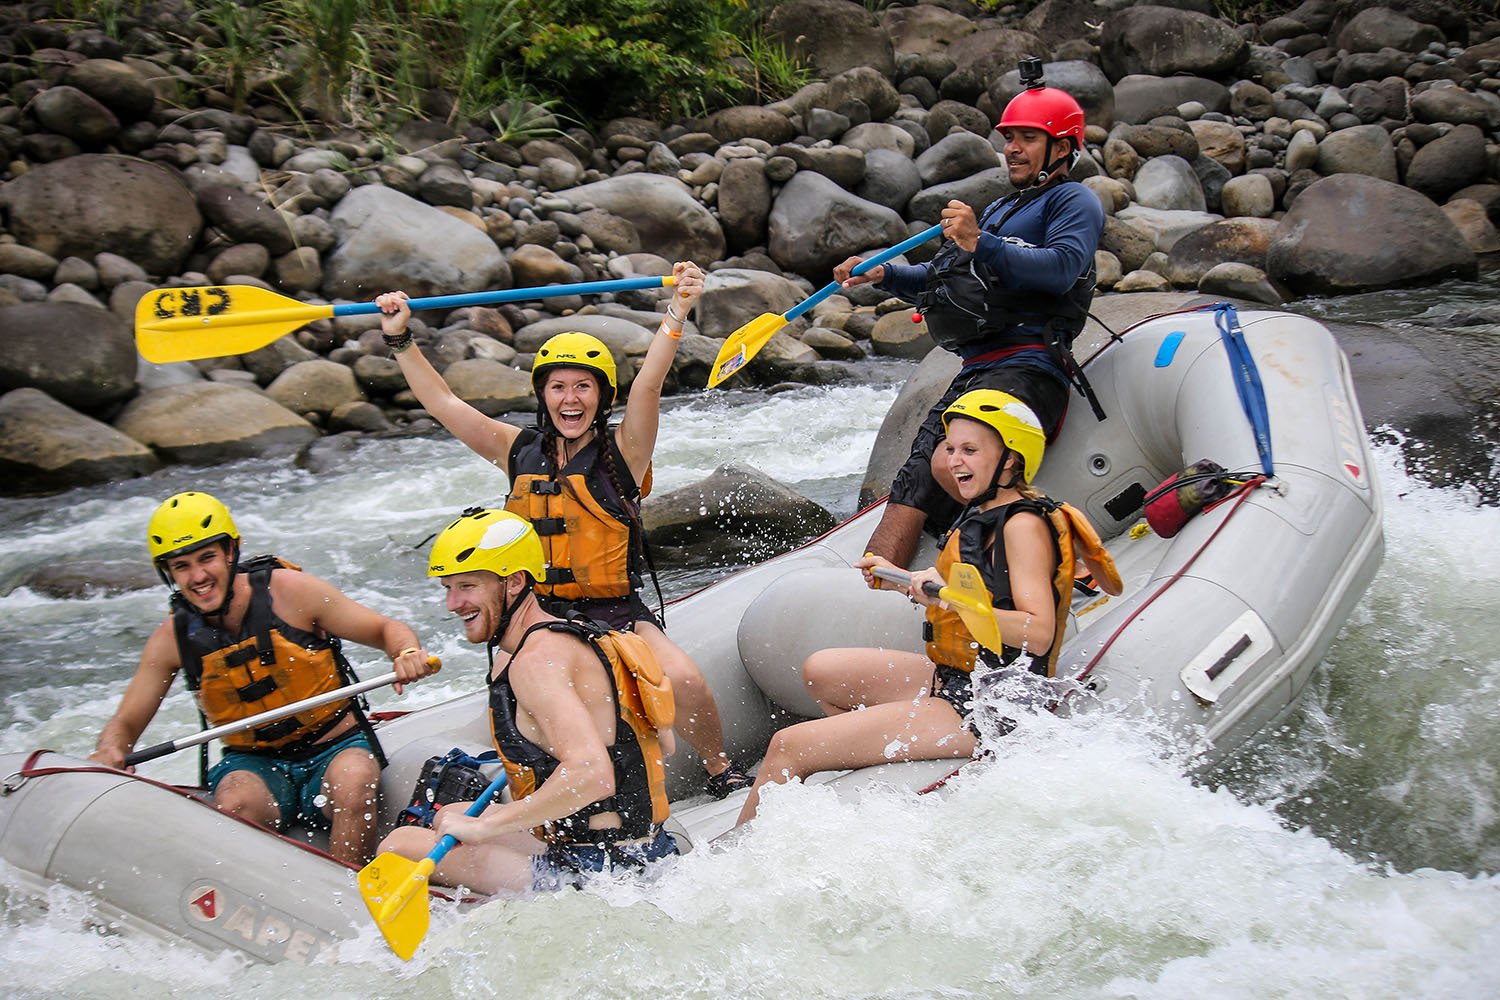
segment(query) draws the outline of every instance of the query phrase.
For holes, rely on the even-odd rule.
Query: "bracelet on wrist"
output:
[[[679,327],[685,324],[685,316],[679,316],[673,309],[670,301],[666,308],[666,313],[669,318],[677,323]]]
[[[399,353],[409,347],[412,342],[412,336],[410,332],[404,332],[396,336],[382,333],[382,338],[387,347],[394,353]]]
[[[669,324],[668,320],[664,319],[658,329],[658,333],[664,333],[672,339],[676,340],[680,340],[683,334],[681,328],[673,329]]]

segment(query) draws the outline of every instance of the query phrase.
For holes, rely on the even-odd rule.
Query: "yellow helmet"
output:
[[[1000,436],[1005,445],[1019,454],[1022,460],[1022,477],[1028,484],[1037,473],[1045,451],[1046,439],[1040,421],[1030,407],[1013,395],[995,389],[976,389],[963,394],[946,409],[942,417],[945,434],[951,417],[961,416],[980,422],[994,429]]]
[[[601,412],[607,411],[612,405],[616,392],[616,364],[608,347],[596,337],[580,332],[565,332],[549,338],[537,351],[532,366],[533,385],[541,407],[541,380],[548,370],[561,367],[574,367],[590,371],[600,379]]]
[[[159,506],[150,519],[147,535],[148,548],[153,562],[159,563],[168,557],[193,551],[220,539],[236,542],[240,536],[228,509],[216,498],[204,492],[183,492],[170,497]]]
[[[428,576],[439,577],[486,569],[503,578],[524,569],[534,581],[543,580],[545,573],[545,561],[540,541],[534,528],[524,517],[502,509],[470,508],[440,532],[431,549]]]

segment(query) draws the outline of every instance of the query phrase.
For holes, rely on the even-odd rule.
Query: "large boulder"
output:
[[[764,244],[767,220],[771,205],[771,188],[765,174],[765,161],[755,156],[730,160],[725,164],[719,179],[718,209],[728,248],[734,251],[741,251]]]
[[[386,290],[401,288],[416,297],[504,289],[511,286],[510,271],[496,244],[481,231],[430,205],[386,187],[371,185],[354,189],[337,205],[330,218],[341,240],[325,262],[323,289],[325,295],[365,301]]]
[[[298,415],[316,414],[324,418],[344,404],[364,401],[364,396],[355,379],[353,371],[347,366],[321,358],[301,362],[290,367],[277,376],[265,390],[267,396]]]
[[[59,259],[73,255],[89,260],[105,251],[132,260],[154,275],[175,274],[196,243],[204,224],[192,192],[172,170],[132,157],[104,154],[85,154],[38,165],[0,187],[0,205],[9,217],[9,228],[18,241]]]
[[[19,388],[0,396],[0,491],[7,495],[42,492],[147,475],[161,466],[150,449],[103,423],[81,415],[40,390],[32,388]]]
[[[197,188],[199,205],[209,222],[237,241],[262,245],[271,256],[280,256],[291,251],[296,246],[292,228],[291,216],[281,212],[262,195],[247,193],[241,186],[210,183]]]
[[[487,415],[494,417],[505,413],[529,411],[535,408],[536,399],[530,374],[519,369],[485,358],[473,358],[456,362],[445,369],[444,378],[456,396]]]
[[[835,521],[830,512],[752,467],[728,463],[704,480],[646,500],[641,509],[642,520],[656,549],[692,549],[695,556],[760,561],[787,550],[834,527]]]
[[[694,260],[703,264],[722,259],[727,248],[723,230],[710,211],[695,199],[687,186],[674,178],[641,172],[617,176],[557,193],[579,207],[587,204],[628,220],[639,234],[642,246],[670,260]]]
[[[1456,191],[1484,179],[1488,158],[1485,135],[1474,125],[1464,124],[1422,146],[1416,153],[1406,170],[1405,185],[1441,203]]]
[[[1236,262],[1264,269],[1269,246],[1278,228],[1278,223],[1268,218],[1233,218],[1214,222],[1186,234],[1175,242],[1168,253],[1167,277],[1177,286],[1195,287],[1209,271],[1221,262]]]
[[[767,17],[763,29],[768,39],[779,42],[789,54],[813,68],[820,77],[827,78],[855,67],[871,67],[887,77],[894,71],[894,56],[891,41],[874,16],[861,5],[841,0],[792,0],[775,5]]]
[[[129,327],[110,311],[94,306],[69,302],[25,302],[0,309],[0,391],[25,386],[36,387],[66,405],[86,410],[101,409],[129,397],[136,389],[137,355]]]
[[[815,173],[799,172],[786,183],[777,197],[769,217],[769,255],[783,268],[803,275],[820,284],[830,280],[832,268],[850,255],[874,247],[884,247],[903,241],[908,234],[906,225],[899,214],[887,207],[866,201],[843,189],[827,178]]]
[[[917,4],[912,6],[889,6],[881,14],[881,25],[898,55],[923,55],[944,54],[952,43],[976,31],[974,22],[969,18],[934,4]]]
[[[133,439],[152,448],[163,460],[195,464],[214,464],[235,459],[292,453],[319,437],[319,431],[305,420],[256,390],[216,382],[203,382],[161,388],[142,394],[128,404],[114,422],[115,428]]]
[[[943,96],[960,101],[971,102],[986,91],[995,80],[1016,69],[1018,61],[1024,56],[1035,56],[1048,61],[1052,53],[1036,36],[1024,31],[1000,27],[990,27],[975,32],[959,40],[949,47],[948,54],[956,63],[956,69],[941,82],[940,91]]]
[[[1230,22],[1193,11],[1153,5],[1143,5],[1117,10],[1105,19],[1101,33],[1100,62],[1105,73],[1114,81],[1131,74],[1148,74],[1165,77],[1180,73],[1211,78],[1235,72],[1249,57],[1249,43]]]
[[[1385,288],[1427,284],[1450,278],[1475,279],[1478,261],[1462,235],[1437,205],[1413,190],[1379,179],[1357,174],[1340,174],[1319,180],[1304,190],[1284,217],[1267,253],[1267,272],[1300,294],[1340,294]]]
[[[1150,74],[1132,74],[1116,81],[1113,90],[1113,115],[1115,122],[1144,123],[1163,115],[1176,115],[1178,107],[1189,102],[1201,103],[1208,111],[1226,112],[1230,105],[1229,89],[1219,82],[1194,76],[1162,77]],[[1091,116],[1087,121],[1095,123]]]
[[[708,273],[705,280],[705,289],[694,312],[701,333],[707,337],[724,338],[761,314],[782,314],[804,299],[807,294],[801,286],[786,278],[765,271],[740,268],[720,268]],[[806,320],[799,317],[787,328],[799,333],[806,325]]]

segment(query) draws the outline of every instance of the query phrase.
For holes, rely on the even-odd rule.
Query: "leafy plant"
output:
[[[813,71],[794,56],[778,41],[768,38],[757,28],[740,40],[740,50],[748,70],[748,78],[745,82],[757,99],[764,100],[776,100],[788,97],[813,79]]]
[[[220,77],[236,111],[244,110],[251,71],[268,61],[274,49],[273,25],[264,8],[253,5],[244,5],[235,0],[208,0],[207,4],[190,14],[191,19],[206,24],[214,30],[220,45],[201,49],[198,53],[198,65],[207,72]]]

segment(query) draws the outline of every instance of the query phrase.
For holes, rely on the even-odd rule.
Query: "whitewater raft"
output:
[[[1211,762],[1289,710],[1373,576],[1382,557],[1381,500],[1346,360],[1324,326],[1286,313],[1201,311],[1162,316],[1139,324],[1091,360],[1086,372],[1109,419],[1095,422],[1079,398],[1037,481],[1047,492],[1084,510],[1108,541],[1125,582],[1123,595],[1077,602],[1056,673],[1078,683],[1058,709],[1063,714],[1114,703],[1203,738]],[[296,836],[279,836],[217,812],[189,790],[92,766],[76,758],[41,751],[0,756],[0,856],[21,893],[40,902],[58,884],[91,894],[100,926],[273,961],[313,961],[341,939],[377,935],[348,869]],[[729,577],[670,606],[671,632],[701,666],[720,703],[729,748],[739,759],[757,760],[777,723],[818,714],[800,681],[800,664],[814,649],[843,644],[919,649],[919,618],[907,603],[863,588],[852,568],[880,515],[877,505],[807,545]],[[379,732],[391,762],[383,776],[382,834],[393,825],[426,759],[458,747],[475,752],[488,746],[485,693],[478,692],[383,723]],[[1144,528],[1141,500],[1166,478],[1204,457],[1244,476],[1247,486],[1165,539]],[[670,827],[688,851],[729,830],[744,794],[719,802],[693,796],[701,773],[681,752],[669,765],[675,805]],[[1239,395],[1245,386],[1220,325],[1234,319],[1259,373],[1272,474],[1261,483],[1262,453]],[[922,791],[954,772],[953,762],[926,762],[814,777],[850,790],[877,781]]]

